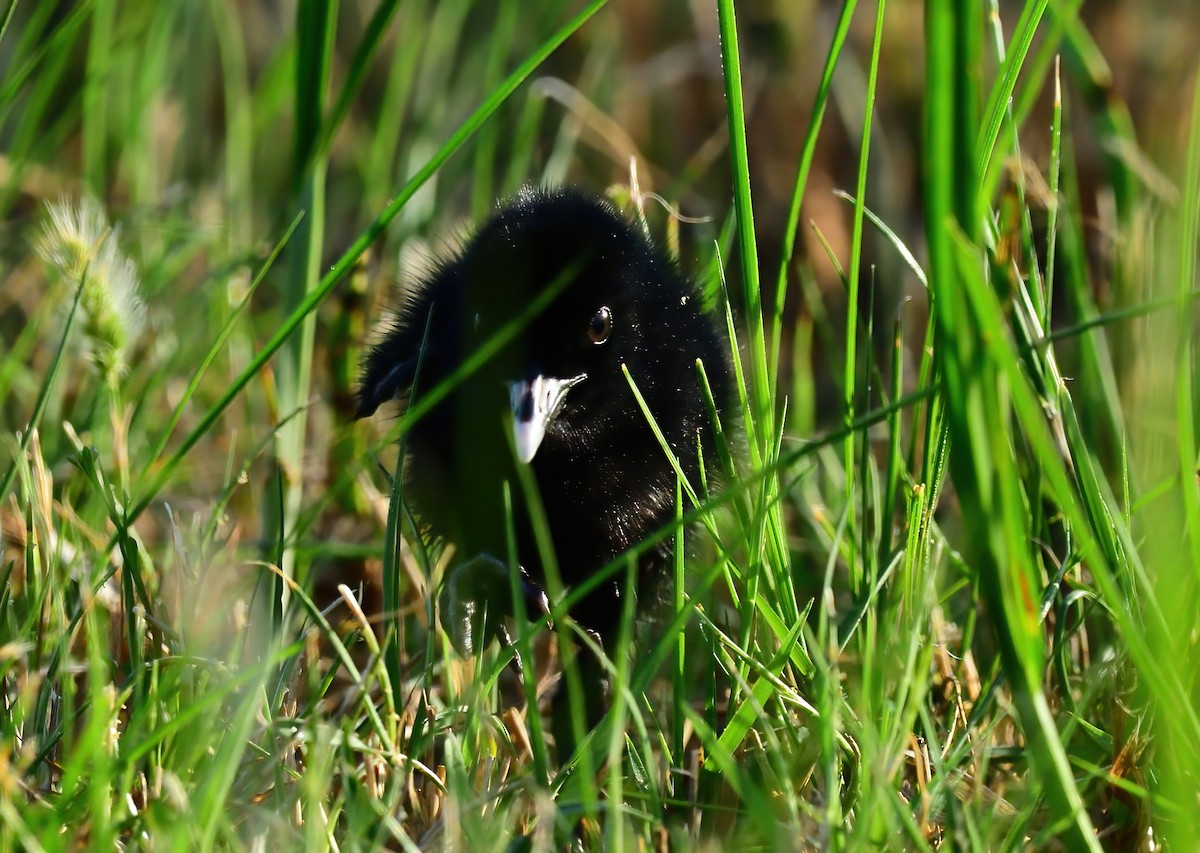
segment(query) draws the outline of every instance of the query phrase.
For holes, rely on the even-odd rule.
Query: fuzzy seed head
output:
[[[85,336],[90,346],[93,360],[103,379],[114,385],[127,367],[126,355],[129,347],[141,330],[144,316],[144,305],[139,292],[139,277],[136,265],[121,249],[118,230],[110,226],[104,210],[94,199],[86,198],[74,202],[65,198],[47,205],[49,218],[37,246],[38,253],[53,267],[68,286],[65,290],[68,298],[73,298],[75,289],[82,285],[79,308]]]

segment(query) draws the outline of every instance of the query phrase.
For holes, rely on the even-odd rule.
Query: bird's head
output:
[[[605,202],[566,191],[525,191],[489,219],[448,263],[411,299],[396,335],[405,335],[407,343],[387,347],[387,340],[368,356],[359,414],[369,414],[382,400],[402,395],[412,383],[411,369],[396,370],[402,358],[414,363],[428,313],[433,312],[426,347],[431,381],[439,380],[482,348],[488,353],[466,382],[481,392],[475,399],[506,399],[512,411],[513,437],[518,457],[528,464],[547,442],[576,447],[594,446],[604,431],[644,420],[621,371],[627,365],[649,400],[657,385],[695,384],[693,363],[698,353],[687,353],[688,340],[706,337],[695,333],[694,323],[704,322],[697,306],[688,304],[693,291],[674,266],[656,251],[638,227]]]
[[[589,198],[563,193],[526,192],[479,231],[462,260],[468,303],[479,309],[471,318],[472,330],[481,340],[513,323],[518,330],[490,365],[489,373],[501,374],[509,395],[517,456],[530,463],[547,435],[566,442],[602,431],[630,395],[620,368],[640,351],[646,310],[644,294],[653,289],[654,261],[644,237],[611,207]]]

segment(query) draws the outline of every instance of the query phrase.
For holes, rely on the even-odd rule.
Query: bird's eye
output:
[[[605,343],[612,331],[612,316],[609,307],[600,307],[591,320],[588,331],[588,335],[593,344],[599,345]]]

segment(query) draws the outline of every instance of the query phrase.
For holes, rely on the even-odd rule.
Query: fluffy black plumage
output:
[[[566,585],[580,582],[674,518],[676,476],[620,369],[625,364],[692,484],[700,487],[698,437],[710,477],[717,468],[712,427],[694,366],[702,359],[719,410],[733,413],[729,349],[725,338],[681,269],[607,202],[568,191],[524,191],[485,222],[458,253],[438,265],[424,283],[409,291],[391,328],[365,359],[357,415],[365,418],[388,399],[421,397],[446,381],[474,353],[510,325],[518,331],[414,425],[408,435],[407,494],[429,530],[457,545],[457,562],[496,567],[507,553],[501,483],[509,480],[516,503],[518,555],[532,592],[542,580],[542,568],[517,481],[515,465],[531,464],[550,528],[558,564]],[[574,618],[612,643],[621,611],[619,580],[604,583],[571,610]],[[641,597],[655,597],[671,570],[672,543],[670,537],[640,558],[638,570]],[[450,633],[461,651],[476,651],[491,630],[471,621],[473,607],[451,615]],[[506,578],[477,587],[495,616],[509,613]]]

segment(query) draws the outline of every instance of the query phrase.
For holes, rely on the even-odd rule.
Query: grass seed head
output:
[[[144,317],[144,305],[139,292],[139,274],[136,265],[121,249],[118,230],[110,226],[105,210],[93,199],[86,197],[77,201],[64,198],[48,205],[49,218],[37,246],[38,252],[70,287],[61,289],[63,293],[73,298],[75,288],[83,286],[80,302],[84,333],[90,347],[93,361],[105,382],[114,386],[127,367],[127,351],[142,329]]]

